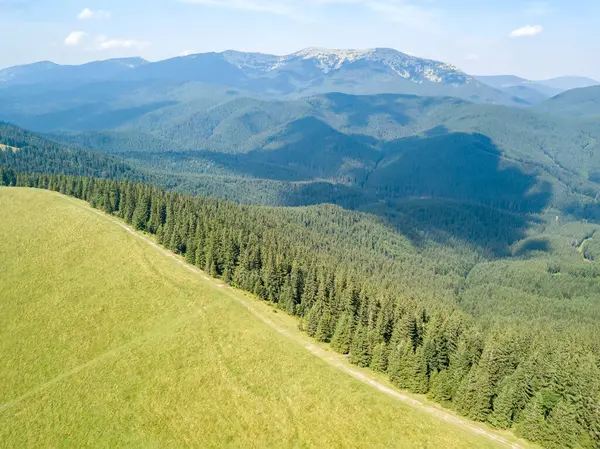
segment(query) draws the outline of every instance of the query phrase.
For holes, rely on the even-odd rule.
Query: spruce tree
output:
[[[344,313],[337,322],[331,342],[332,349],[341,354],[347,354],[350,352],[350,348],[354,331],[354,317],[349,313]]]
[[[324,312],[324,305],[321,301],[317,301],[311,308],[307,315],[306,315],[304,328],[309,336],[315,337]]]
[[[438,372],[436,371],[432,372],[430,376],[430,389],[428,397],[442,404],[448,403],[453,400],[454,389],[453,374],[448,370],[445,369]]]
[[[360,322],[356,327],[353,337],[350,350],[350,362],[362,367],[368,367],[371,360],[371,351],[368,332],[367,328]]]
[[[373,370],[380,372],[386,372],[388,365],[388,350],[387,345],[383,342],[376,344],[373,350],[373,354],[370,366]]]
[[[323,342],[327,342],[330,340],[332,333],[332,318],[328,308],[325,307],[320,317],[314,337],[319,341]]]
[[[147,226],[150,216],[150,211],[151,205],[149,196],[144,192],[140,194],[140,195],[133,213],[132,222],[134,227],[139,230],[146,230]]]

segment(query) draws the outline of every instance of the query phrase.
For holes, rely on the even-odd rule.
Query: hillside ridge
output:
[[[274,330],[305,349],[318,358],[358,380],[393,398],[424,411],[445,421],[454,423],[469,430],[474,434],[483,436],[513,449],[521,449],[525,447],[512,440],[505,438],[492,430],[468,421],[440,408],[429,405],[413,396],[381,382],[373,375],[364,370],[353,368],[344,357],[333,355],[327,346],[323,348],[301,334],[294,333],[273,321],[265,312],[266,307],[256,308],[258,297],[248,301],[248,294],[238,290],[223,282],[209,276],[197,267],[189,264],[185,260],[129,226],[125,223],[98,210],[92,209],[94,213],[104,217],[122,228],[129,233],[156,249],[163,255],[174,260],[186,269],[202,277],[202,279],[226,290],[228,295],[248,309],[252,314]],[[77,200],[62,194],[67,200],[77,202]],[[204,308],[197,312],[202,313]]]
[[[208,198],[193,198],[131,183],[57,177],[52,181],[42,175],[8,175],[9,184],[43,186],[84,198],[97,208],[123,218],[128,224],[157,236],[157,241],[198,267],[232,285],[259,296],[274,307],[302,318],[302,330],[319,342],[329,342],[336,352],[349,355],[351,363],[387,374],[394,386],[425,394],[468,417],[506,429],[515,427],[521,435],[554,447],[565,444],[566,438],[596,438],[593,432],[598,418],[591,413],[597,397],[594,343],[596,338],[598,308],[592,300],[598,292],[595,240],[587,241],[585,255],[572,243],[568,235],[579,235],[578,242],[589,236],[596,226],[559,223],[522,240],[514,249],[514,257],[484,260],[465,247],[453,249],[412,240],[412,235],[401,236],[379,221],[330,206],[296,209],[247,207]],[[571,437],[539,432],[541,410],[538,406],[550,389],[557,398],[556,414],[542,426],[560,426],[566,418],[575,427]],[[522,375],[531,376],[533,392],[526,402],[511,403],[514,388],[523,389]],[[555,369],[566,374],[549,384],[543,379]],[[562,392],[575,388],[582,393],[577,398]],[[544,301],[543,322],[539,322],[539,302]],[[574,424],[579,409],[585,421]],[[575,355],[571,350],[574,344],[579,348]],[[540,350],[546,357],[539,361]],[[576,359],[565,360],[567,354]]]
[[[262,445],[293,446],[299,439],[331,448],[330,442],[381,444],[379,437],[409,446],[425,431],[444,430],[427,437],[427,441],[464,447],[504,447],[501,442],[451,420],[445,420],[382,394],[374,394],[371,387],[324,362],[259,319],[253,319],[252,314],[234,295],[293,337],[299,332],[296,321],[285,314],[274,314],[271,306],[248,298],[197,270],[186,268],[186,263],[137,231],[122,229],[124,224],[82,202],[56,193],[27,188],[19,189],[0,188],[0,201],[11,211],[20,206],[25,217],[40,216],[49,207],[58,215],[47,219],[41,229],[57,225],[67,213],[74,217],[57,236],[62,245],[61,253],[72,253],[75,264],[82,257],[86,266],[93,262],[90,247],[106,254],[110,249],[100,242],[83,242],[84,252],[74,242],[82,236],[95,235],[101,239],[114,238],[127,244],[120,252],[129,251],[131,261],[137,268],[134,279],[151,279],[150,285],[140,284],[132,294],[136,300],[151,291],[150,303],[133,304],[120,296],[94,297],[90,301],[77,296],[77,281],[71,283],[75,290],[62,290],[61,323],[31,324],[44,338],[31,338],[26,345],[12,344],[7,355],[20,355],[18,350],[70,349],[65,360],[60,360],[61,351],[51,353],[53,364],[40,371],[38,363],[27,364],[28,358],[22,358],[16,363],[31,376],[11,377],[12,371],[1,370],[0,375],[22,388],[0,388],[0,397],[9,399],[0,411],[0,437],[18,447],[25,441],[41,446],[52,445],[58,441],[81,445],[132,441],[141,446],[157,441],[167,445],[203,445],[228,439],[238,444],[260,441]],[[98,338],[104,341],[104,333],[92,327],[63,328],[75,317],[75,324],[99,314],[103,316],[101,326],[119,319],[120,329],[112,330],[106,344],[96,348]],[[353,411],[349,416],[340,416],[340,425],[358,426],[361,435],[349,428],[346,436],[311,421],[329,411],[327,423],[339,413]],[[84,333],[92,347],[89,355],[73,352],[73,338],[62,341],[49,337],[58,332],[72,337],[74,332]],[[57,407],[69,411],[75,406],[79,413],[69,413],[62,427],[38,431],[54,419]],[[19,269],[32,270],[35,263],[17,265],[5,258],[5,274],[12,277]],[[379,418],[370,432],[367,419],[361,422],[361,407],[366,407]],[[334,381],[316,403],[313,394],[321,381]],[[403,419],[417,416],[419,425],[402,433]],[[0,302],[3,311],[17,317],[23,308]],[[0,219],[0,236],[13,230],[14,224]],[[9,297],[18,292],[19,285],[12,282],[0,286],[8,291]],[[119,286],[128,283],[127,276],[115,275],[113,281]],[[27,242],[18,236],[9,248],[27,246]],[[47,288],[43,295],[36,295],[31,301],[39,301],[54,293]],[[201,421],[200,425],[177,426],[183,416],[187,424],[197,419]],[[237,400],[213,403],[213,398],[231,397],[234,393]],[[30,328],[21,326],[11,330],[21,336]],[[30,319],[48,318],[47,312],[38,311]],[[87,426],[90,412],[100,428]],[[108,269],[101,265],[103,276],[119,270],[114,267]],[[103,293],[112,291],[97,275]],[[26,426],[22,424],[32,413],[37,417]],[[39,227],[38,220],[28,220],[28,227]],[[21,302],[32,291],[21,289]],[[156,414],[163,417],[159,426],[154,425]],[[283,413],[275,427],[272,421],[279,413]],[[276,357],[276,363],[269,363],[269,353]],[[16,399],[10,399],[19,389],[23,393]],[[163,293],[171,291],[176,293],[167,299]],[[349,408],[340,411],[337,402]],[[64,428],[69,428],[68,435],[61,435]],[[109,430],[100,424],[112,423]],[[379,422],[391,424],[382,429]],[[209,365],[207,355],[215,357]],[[142,419],[143,429],[135,425]],[[288,419],[286,410],[295,414]],[[63,269],[63,276],[73,276]]]

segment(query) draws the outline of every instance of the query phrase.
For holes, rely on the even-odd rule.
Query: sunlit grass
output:
[[[263,323],[230,296],[233,290],[223,289],[193,273],[79,201],[50,192],[30,189],[0,188],[0,447],[176,447],[193,446],[268,447],[412,447],[443,448],[496,447],[493,442],[397,401],[335,369]],[[277,313],[278,324],[292,321]]]

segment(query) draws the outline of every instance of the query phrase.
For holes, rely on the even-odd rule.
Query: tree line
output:
[[[395,247],[381,227],[367,225],[356,214],[331,208],[304,208],[294,220],[285,209],[242,205],[208,197],[197,197],[171,192],[152,185],[98,178],[18,173],[10,169],[0,169],[1,185],[48,189],[88,201],[92,206],[122,219],[139,230],[156,236],[158,242],[208,273],[236,287],[252,293],[276,307],[298,317],[302,329],[313,338],[330,344],[335,351],[347,355],[352,363],[385,373],[397,387],[422,394],[468,417],[505,429],[513,428],[518,435],[551,448],[600,447],[600,346],[598,340],[579,332],[575,323],[568,329],[559,330],[507,321],[483,324],[462,310],[446,284],[462,271],[453,267],[445,271],[414,254],[402,258],[402,248]]]

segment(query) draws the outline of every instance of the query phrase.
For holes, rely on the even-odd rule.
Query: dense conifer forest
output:
[[[121,160],[99,153],[72,148],[40,137],[25,130],[0,121],[0,143],[4,146],[4,150],[0,152],[0,166],[9,167],[17,171],[58,174],[65,174],[77,176],[91,176],[109,178],[119,178],[124,177],[139,180],[149,178]]]
[[[294,208],[247,206],[208,197],[193,197],[134,181],[24,173],[1,168],[1,185],[49,189],[87,201],[93,206],[122,219],[139,230],[156,236],[156,240],[194,265],[236,287],[249,291],[280,309],[297,316],[302,329],[319,341],[329,342],[335,351],[348,355],[352,363],[384,373],[400,388],[423,394],[465,416],[505,429],[514,429],[518,435],[549,448],[600,447],[600,342],[599,267],[592,261],[599,256],[596,239],[579,228],[581,239],[567,244],[571,252],[581,251],[581,261],[566,257],[547,258],[538,250],[549,242],[535,239],[524,242],[520,258],[492,259],[458,238],[455,245],[439,245],[434,242],[418,244],[389,227],[382,219],[328,205]],[[558,230],[548,238],[550,242],[564,242],[559,232],[575,233]]]

